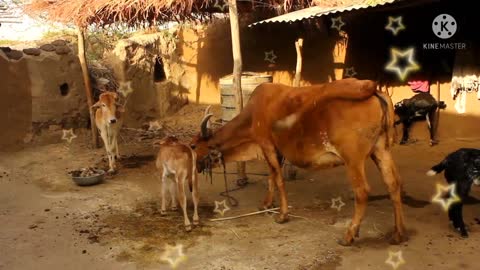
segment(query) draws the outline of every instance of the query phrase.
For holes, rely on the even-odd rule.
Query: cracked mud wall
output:
[[[58,129],[65,128],[77,128],[88,127],[89,123],[88,107],[86,100],[83,82],[78,58],[74,50],[61,41],[51,42],[58,45],[46,44],[38,48],[32,48],[19,51],[4,47],[0,51],[0,79],[1,83],[0,100],[0,123],[3,129],[0,135],[0,151],[20,149],[24,144],[32,141],[34,134],[40,133],[42,129],[47,128],[53,125]]]

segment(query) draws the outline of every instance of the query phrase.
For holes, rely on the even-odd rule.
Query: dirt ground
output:
[[[200,176],[201,224],[188,233],[184,231],[182,213],[170,211],[166,217],[159,214],[161,182],[155,177],[154,156],[157,149],[151,146],[152,138],[160,136],[163,132],[188,134],[194,133],[203,107],[190,106],[163,122],[163,131],[140,136],[133,130],[123,130],[120,151],[123,156],[118,174],[107,177],[102,184],[88,187],[76,186],[68,175],[68,171],[88,166],[105,166],[103,148],[91,149],[87,131],[77,130],[75,137],[70,144],[58,135],[58,141],[37,144],[18,152],[0,154],[0,269],[157,269],[173,269],[162,257],[168,245],[182,247],[184,255],[175,269],[235,270],[272,269],[304,270],[309,269],[366,270],[395,269],[386,262],[390,252],[401,251],[404,261],[397,269],[477,269],[478,247],[480,243],[480,225],[473,220],[480,217],[479,200],[472,198],[463,211],[471,233],[469,239],[463,239],[449,227],[446,214],[439,205],[431,203],[436,183],[444,183],[442,176],[427,178],[425,172],[448,153],[460,147],[478,147],[478,141],[442,141],[436,147],[430,147],[424,137],[407,146],[395,145],[394,156],[405,184],[406,195],[404,202],[409,241],[399,246],[389,245],[386,237],[393,228],[392,205],[379,173],[370,161],[367,166],[367,174],[372,190],[365,219],[362,224],[359,238],[352,247],[342,247],[335,242],[344,232],[353,212],[353,199],[350,186],[343,167],[314,172],[299,171],[297,179],[286,183],[292,215],[297,215],[285,224],[275,224],[272,214],[263,214],[225,221],[208,221],[221,215],[213,212],[214,202],[226,199],[219,194],[225,189],[221,170],[216,170],[212,182]],[[257,211],[266,191],[266,166],[261,162],[248,162],[249,184],[243,188],[229,193],[240,202],[225,213],[226,217]],[[339,211],[330,207],[332,198],[341,197],[345,205]],[[229,188],[236,188],[235,174],[227,176]],[[479,198],[478,188],[473,188],[471,196]],[[233,172],[235,167],[229,163],[226,171]],[[191,203],[188,211],[191,218],[193,211]]]

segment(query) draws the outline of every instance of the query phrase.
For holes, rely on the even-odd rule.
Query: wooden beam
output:
[[[230,23],[231,29],[232,46],[233,60],[233,89],[235,94],[236,104],[236,111],[237,115],[242,111],[243,107],[243,96],[241,86],[242,64],[242,60],[239,29],[239,24],[237,4],[237,0],[229,0],[228,2]],[[237,167],[238,177],[241,179],[246,179],[246,168],[245,162],[237,162]]]
[[[82,71],[83,79],[85,86],[87,101],[89,109],[90,120],[92,136],[92,142],[94,147],[97,148],[99,147],[99,142],[97,134],[97,128],[94,119],[94,114],[92,106],[93,104],[92,89],[88,69],[86,58],[85,49],[85,28],[80,28],[79,26],[78,31],[78,55]]]

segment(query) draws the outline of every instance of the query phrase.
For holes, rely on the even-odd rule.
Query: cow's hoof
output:
[[[201,224],[200,223],[199,220],[193,220],[193,225],[197,226]]]
[[[350,240],[348,240],[344,238],[340,239],[337,240],[337,244],[338,244],[342,246],[348,247],[352,245],[354,241],[353,238]]]
[[[289,219],[288,214],[280,214],[279,216],[275,217],[275,222],[279,224],[283,224],[289,221]]]
[[[407,241],[408,240],[408,236],[402,233],[400,233],[397,231],[395,232],[394,232],[389,241],[390,244],[393,245],[398,245],[402,243]]]
[[[171,211],[177,211],[179,209],[176,207],[171,207]]]
[[[161,210],[160,212],[161,216],[166,216],[167,215],[167,211],[165,210]]]
[[[430,140],[430,146],[433,146],[438,144],[439,142],[436,140]]]
[[[402,141],[404,140],[400,141],[400,145],[404,145],[407,144],[407,141]]]
[[[190,225],[186,225],[185,228],[186,233],[187,232],[191,232],[192,230],[192,226]]]

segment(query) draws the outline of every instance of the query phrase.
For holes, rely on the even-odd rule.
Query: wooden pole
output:
[[[302,54],[303,42],[303,38],[298,38],[298,39],[295,43],[296,51],[297,55],[296,70],[293,85],[295,87],[299,87],[300,85],[301,76],[302,70],[302,65],[303,61]]]
[[[97,130],[96,125],[94,121],[94,113],[92,107],[93,103],[92,92],[91,84],[86,60],[85,49],[85,28],[80,28],[79,26],[78,31],[78,55],[82,71],[83,78],[85,86],[87,101],[89,109],[90,120],[93,146],[98,149],[99,145],[99,142],[97,134]]]
[[[440,108],[437,108],[435,123],[434,140],[437,140],[437,135],[440,117]],[[439,103],[441,98],[440,95],[440,83],[441,82],[437,81],[437,100]]]
[[[238,15],[237,4],[236,0],[230,0],[228,1],[231,32],[232,43],[233,63],[233,89],[235,94],[236,104],[236,111],[237,115],[242,111],[243,107],[243,96],[241,86],[242,64],[242,60],[240,40],[239,27],[239,22]],[[246,179],[246,166],[245,162],[237,162],[237,167],[238,177],[241,179]]]
[[[293,83],[294,88],[295,87],[299,87],[300,85],[301,76],[303,63],[302,51],[303,47],[303,43],[304,39],[300,37],[299,37],[295,43],[297,57],[295,75]],[[283,171],[284,177],[285,179],[290,180],[294,180],[296,177],[296,170],[292,164],[286,160],[284,161],[283,167],[284,173]]]

